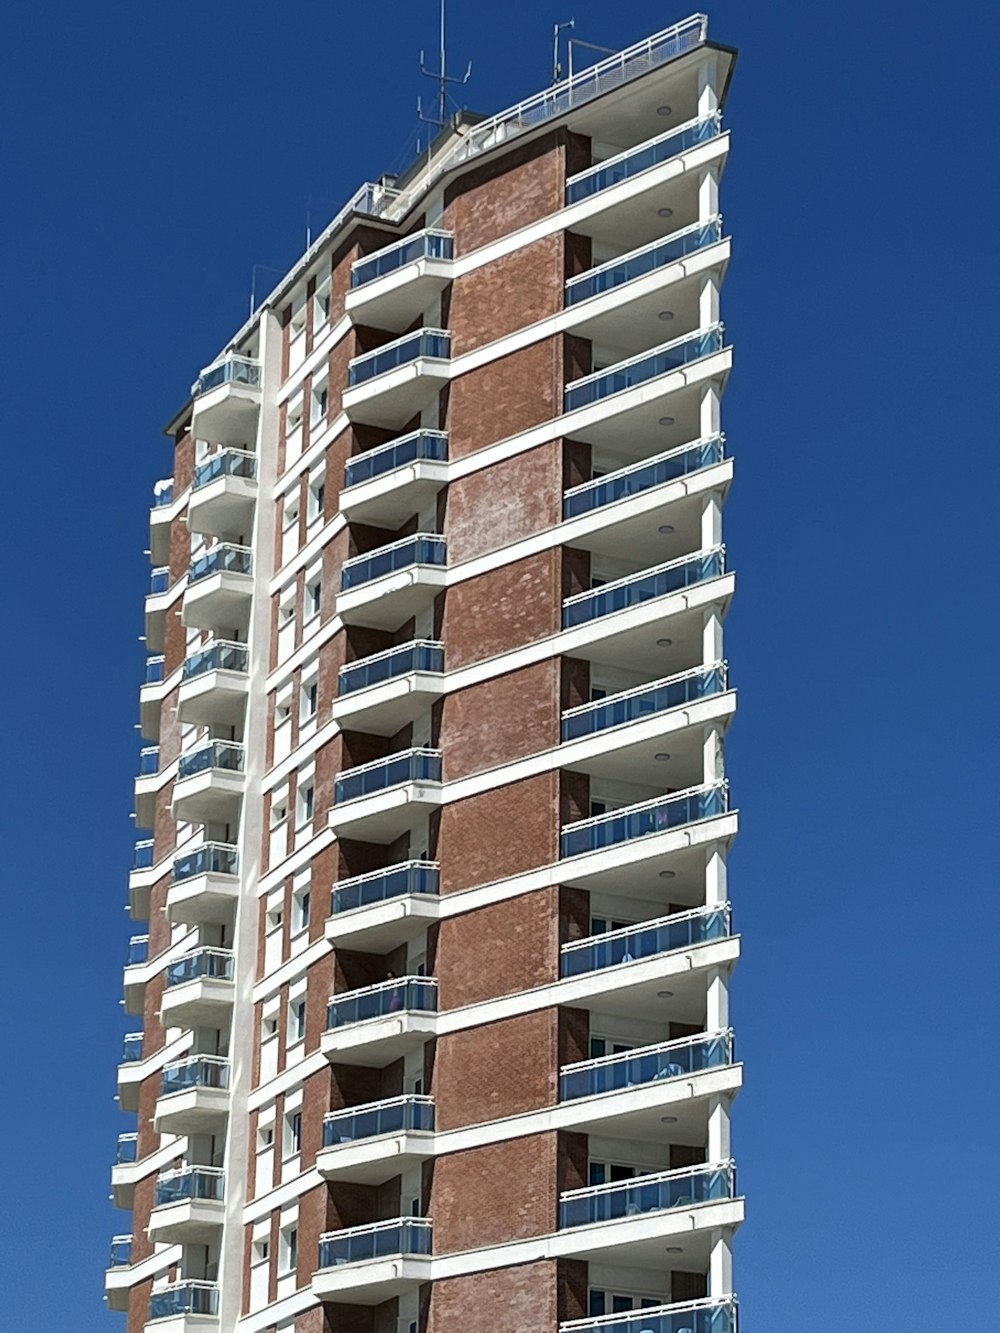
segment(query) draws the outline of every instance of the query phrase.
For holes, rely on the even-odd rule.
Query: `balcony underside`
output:
[[[354,323],[395,332],[402,333],[420,316],[426,314],[440,293],[452,279],[453,261],[422,256],[347,293],[345,300],[345,310]]]
[[[321,1050],[330,1063],[342,1063],[368,1068],[381,1069],[410,1052],[420,1048],[436,1033],[437,1015],[431,1012],[412,1012],[372,1019],[323,1032],[321,1039]]]
[[[448,481],[448,463],[441,461],[422,460],[401,466],[392,472],[351,486],[340,492],[340,508],[349,522],[362,522],[392,530],[399,528],[411,516],[425,509]]]
[[[168,887],[166,904],[168,918],[172,924],[180,922],[188,924],[229,923],[239,894],[239,880],[235,876],[211,874],[203,874],[172,884]]]
[[[699,1204],[658,1212],[629,1216],[619,1219],[559,1231],[552,1250],[560,1256],[571,1257],[589,1262],[610,1263],[630,1268],[661,1270],[666,1266],[692,1270],[708,1270],[713,1231],[738,1227],[743,1220],[744,1207],[742,1198]],[[670,1265],[664,1264],[664,1246],[679,1246],[681,1253],[671,1256]]]
[[[662,1143],[664,1136],[663,1116],[671,1115],[670,1135],[675,1142],[695,1144],[705,1140],[709,1099],[715,1096],[733,1097],[742,1088],[742,1065],[736,1064],[662,1079],[617,1090],[561,1102],[553,1118],[561,1129],[638,1141]]]
[[[254,511],[258,490],[256,481],[239,476],[223,475],[192,491],[188,506],[188,528],[194,532],[248,542],[252,531]]]
[[[245,631],[249,622],[253,582],[252,575],[223,571],[205,577],[188,586],[184,596],[182,620],[185,626],[207,630],[220,629]]]
[[[325,928],[326,938],[339,947],[373,953],[385,953],[420,935],[439,918],[439,897],[431,894],[411,894],[353,909],[348,912],[331,915],[327,920]]]
[[[661,877],[667,880],[671,898],[679,903],[688,903],[699,882],[704,885],[705,856],[715,844],[727,846],[737,833],[738,817],[735,810],[688,825],[683,825],[562,860],[558,868],[558,882],[567,886],[587,889],[592,893],[644,898],[650,884]]]
[[[228,1090],[216,1088],[194,1088],[172,1093],[157,1100],[154,1115],[154,1128],[156,1132],[183,1135],[220,1132],[228,1116],[229,1100]]]
[[[148,1230],[150,1240],[156,1243],[197,1244],[211,1244],[218,1236],[223,1223],[225,1207],[222,1201],[212,1200],[184,1200],[154,1208],[150,1212]]]
[[[243,673],[224,670],[207,671],[181,683],[178,693],[178,717],[181,722],[202,725],[234,726],[242,721],[249,689],[248,676]]]
[[[433,1156],[434,1134],[409,1131],[323,1148],[317,1155],[316,1169],[325,1179],[370,1185],[379,1185],[409,1170]]]
[[[352,388],[345,389],[342,397],[343,409],[351,421],[389,428],[401,429],[431,403],[449,380],[449,363],[439,360],[419,358],[398,368],[388,371]]]
[[[444,679],[442,673],[415,671],[363,689],[358,689],[336,699],[331,710],[331,717],[341,728],[366,732],[383,736],[392,736],[427,710],[444,692]]]
[[[209,1027],[226,1028],[233,1003],[234,991],[233,982],[219,978],[203,977],[185,981],[165,989],[161,1003],[161,1020],[165,1026],[177,1026],[187,1028]]]
[[[398,1256],[318,1270],[312,1277],[312,1293],[322,1302],[374,1306],[414,1289],[430,1279],[432,1260],[428,1257]]]
[[[237,821],[245,784],[245,775],[241,772],[225,769],[207,769],[190,777],[178,778],[174,786],[171,804],[171,815],[178,821],[198,823],[228,823]]]
[[[221,444],[240,446],[255,440],[261,399],[261,388],[238,383],[226,382],[194,399],[190,431],[193,437]]]
[[[415,826],[440,805],[441,789],[439,784],[406,783],[388,790],[357,798],[342,805],[335,804],[329,812],[328,827],[340,838],[356,839],[381,845],[387,845]]]
[[[385,575],[361,586],[338,593],[335,612],[346,624],[394,630],[433,604],[435,596],[446,586],[446,571],[442,568],[431,566],[415,566]]]

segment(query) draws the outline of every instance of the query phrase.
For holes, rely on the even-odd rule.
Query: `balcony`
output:
[[[721,782],[670,794],[563,826],[561,835],[560,854],[565,859],[621,845],[724,814],[728,809],[728,784]]]
[[[164,872],[162,866],[154,863],[155,850],[153,838],[136,841],[133,850],[132,866],[129,876],[129,912],[134,920],[147,921],[149,917],[151,889]]]
[[[178,698],[178,715],[181,722],[203,725],[233,726],[242,722],[248,691],[249,650],[245,643],[216,639],[184,660]]]
[[[212,740],[206,744],[182,754],[179,759],[177,777],[173,790],[171,812],[175,820],[196,823],[228,823],[237,821],[245,783],[245,753],[243,745],[234,741]]]
[[[138,1149],[138,1135],[135,1131],[118,1135],[115,1160],[111,1174],[112,1196],[115,1207],[126,1209],[132,1209],[134,1200],[134,1190],[137,1173]]]
[[[152,829],[155,817],[156,797],[161,781],[159,773],[159,746],[147,746],[140,749],[138,772],[135,782],[134,797],[136,824],[140,827]]]
[[[169,1333],[193,1333],[197,1329],[213,1330],[218,1328],[219,1291],[218,1284],[199,1281],[180,1281],[151,1292],[147,1326],[160,1320],[170,1320]]]
[[[358,949],[365,952],[384,953],[421,934],[438,917],[439,869],[435,862],[410,861],[341,881],[334,885],[331,898],[331,916],[326,925],[326,937],[341,947]]]
[[[160,1175],[156,1180],[153,1205],[148,1224],[149,1238],[155,1243],[186,1244],[209,1244],[216,1238],[224,1216],[224,1173],[221,1169],[204,1166],[189,1166]]]
[[[259,361],[236,355],[230,355],[202,372],[190,391],[194,400],[191,427],[193,437],[218,443],[241,445],[256,438],[257,419],[262,399],[262,369]]]
[[[174,488],[172,479],[164,479],[154,485],[153,503],[150,513],[150,552],[154,565],[163,566],[168,562],[170,554],[170,544],[173,515],[171,511],[174,498]]]
[[[140,729],[143,736],[150,740],[158,740],[160,727],[160,714],[163,699],[166,693],[165,678],[165,660],[162,654],[148,656],[145,666],[143,682],[140,688]]]
[[[709,116],[695,119],[604,161],[567,179],[565,190],[566,205],[575,204],[642,174],[721,134],[721,113],[714,113]]]
[[[250,548],[221,542],[194,560],[190,567],[183,605],[183,621],[186,626],[209,630],[223,627],[244,630],[248,626],[253,592],[252,555]]]
[[[399,430],[434,399],[449,379],[451,347],[450,334],[444,330],[423,328],[351,360],[348,371],[348,387],[342,395],[343,409],[351,420]]]
[[[178,593],[178,589],[171,581],[169,566],[161,566],[151,570],[149,592],[145,601],[145,635],[147,647],[154,652],[162,652],[165,645],[165,628],[167,615]]]
[[[719,215],[706,222],[699,222],[587,271],[569,280],[565,287],[565,306],[571,307],[616,289],[677,262],[687,256],[719,242],[722,237],[722,221]]]
[[[257,458],[253,452],[239,449],[225,449],[211,456],[195,468],[188,506],[188,526],[191,531],[221,537],[229,535],[249,536],[252,526],[257,494]]]
[[[639,605],[721,576],[725,573],[725,548],[721,546],[712,549],[681,557],[569,597],[563,601],[563,628],[568,629]]]
[[[430,1097],[406,1095],[330,1113],[324,1119],[323,1147],[317,1157],[316,1168],[325,1179],[378,1185],[412,1168],[433,1155],[434,1103]]]
[[[113,1236],[111,1243],[108,1267],[105,1280],[105,1291],[108,1309],[118,1312],[127,1312],[132,1278],[130,1270],[131,1264],[132,1234]]]
[[[683,445],[609,473],[565,491],[563,505],[563,517],[567,520],[597,511],[631,497],[662,486],[723,462],[725,456],[723,436],[717,435]]]
[[[238,852],[234,844],[209,842],[173,861],[171,882],[167,892],[167,914],[171,923],[183,922],[188,924],[225,923],[229,921],[239,893]]]
[[[336,602],[336,613],[345,623],[392,630],[430,606],[446,583],[446,540],[435,534],[419,533],[344,562],[341,574],[341,589]]]
[[[448,437],[445,432],[420,429],[352,457],[345,466],[345,485],[340,494],[340,508],[349,521],[361,521],[392,529],[397,528],[411,516],[425,508],[447,482]]]
[[[426,710],[443,691],[444,645],[437,641],[415,640],[350,663],[340,669],[338,698],[334,701],[331,716],[340,726],[384,736],[392,736]]]
[[[192,1028],[207,1027],[222,1028],[227,1027],[233,1001],[234,956],[231,950],[203,947],[168,964],[165,973],[165,987],[161,1003],[161,1020],[165,1026]]]
[[[124,1034],[122,1052],[117,1074],[118,1098],[121,1109],[130,1112],[138,1111],[140,1086],[147,1072],[143,1064],[144,1033],[140,1031]]]
[[[452,233],[433,229],[426,229],[354,262],[351,273],[351,288],[345,298],[345,312],[357,323],[392,330],[403,330],[423,314],[452,279],[454,240]]]
[[[323,1301],[371,1306],[382,1303],[429,1280],[431,1268],[432,1232],[430,1220],[421,1218],[399,1218],[388,1221],[326,1233],[320,1237],[318,1271],[313,1275],[312,1288],[314,1296]]]
[[[691,334],[687,334],[615,365],[574,381],[567,385],[564,392],[564,412],[569,413],[596,403],[601,400],[673,374],[694,362],[723,351],[723,330],[720,324]]]
[[[437,982],[435,978],[408,976],[394,979],[354,991],[333,996],[329,1002],[326,1031],[320,1040],[323,1053],[330,1061],[372,1068],[383,1068],[408,1052],[419,1048],[436,1033]]]
[[[132,935],[129,941],[126,964],[123,976],[124,999],[126,1013],[133,1016],[141,1016],[144,1011],[144,999],[147,976],[145,966],[148,960],[149,934]]]
[[[190,1056],[164,1066],[159,1097],[154,1114],[154,1128],[156,1132],[182,1135],[219,1132],[228,1116],[230,1064],[228,1060],[218,1056],[203,1054]]]
[[[648,1307],[630,1312],[559,1323],[559,1333],[737,1333],[737,1303],[735,1297],[723,1296],[667,1305]]]
[[[565,711],[562,716],[562,740],[566,742],[629,724],[724,692],[727,688],[727,663],[716,663],[710,666],[699,667]]]
[[[624,965],[636,961],[726,938],[731,935],[731,909],[727,904],[720,907],[704,907],[604,933],[563,945],[560,960],[560,976],[566,978]]]
[[[355,838],[384,845],[395,840],[440,804],[442,759],[440,750],[414,748],[344,771],[335,779],[334,802],[329,813],[328,825],[340,837]]]

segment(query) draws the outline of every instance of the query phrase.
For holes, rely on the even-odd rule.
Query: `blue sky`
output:
[[[993,1308],[997,1064],[990,1054],[996,1012],[995,615],[996,450],[995,59],[1000,30],[996,7],[972,0],[959,9],[851,0],[722,0],[711,9],[712,35],[741,49],[727,116],[735,141],[722,201],[735,249],[723,310],[737,353],[724,419],[738,467],[725,535],[740,584],[726,643],[742,704],[728,759],[744,829],[732,866],[732,895],[746,947],[733,1007],[748,1084],[736,1110],[735,1147],[750,1207],[736,1257],[746,1331],[986,1327]],[[7,944],[0,980],[5,1023],[4,1186],[0,1280],[8,1326],[99,1333],[120,1323],[100,1307],[108,1238],[128,1221],[107,1203],[109,1162],[124,1120],[113,1100],[123,1017],[117,1002],[129,924],[123,911],[129,854],[150,485],[170,467],[160,428],[182,402],[187,384],[245,316],[253,264],[287,268],[303,247],[307,209],[323,223],[362,181],[400,164],[415,126],[418,50],[436,48],[436,0],[376,7],[309,3],[56,4],[9,0],[0,19],[3,300],[7,611],[3,890]],[[620,47],[686,14],[646,0],[513,0],[491,7],[451,0],[454,65],[475,60],[466,104],[489,113],[542,87],[550,71],[552,22],[576,17],[578,38]]]

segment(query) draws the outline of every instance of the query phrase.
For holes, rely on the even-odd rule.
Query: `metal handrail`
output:
[[[588,948],[592,948],[595,944],[623,940],[638,932],[651,931],[664,926],[669,926],[719,913],[730,914],[732,904],[727,903],[703,906],[681,913],[672,914],[633,924],[610,931],[594,934],[562,944],[560,951],[562,955]]]
[[[636,1047],[608,1055],[570,1063],[560,1067],[560,1076],[570,1073],[582,1072],[589,1069],[605,1068],[611,1065],[641,1057],[683,1049],[697,1043],[729,1039],[733,1037],[733,1029],[729,1028],[693,1035],[640,1047]]]
[[[350,359],[348,365],[349,370],[362,362],[403,345],[412,340],[429,336],[450,339],[450,331],[429,326],[424,326],[379,346],[371,351],[363,353]]]
[[[701,665],[666,677],[585,703],[563,711],[561,716],[563,720],[605,707],[632,697],[638,696],[683,680],[716,671],[726,671],[728,665],[724,660],[713,663]]]
[[[565,391],[568,395],[574,390],[585,384],[598,380],[607,375],[619,372],[694,339],[717,331],[721,333],[725,330],[722,322],[716,322],[701,328],[696,329],[621,361],[565,384]]]
[[[405,1225],[413,1226],[419,1229],[430,1229],[432,1225],[432,1219],[424,1217],[399,1217],[394,1219],[373,1223],[368,1223],[322,1233],[319,1238],[320,1242],[391,1229],[397,1229]]]
[[[374,557],[398,550],[422,540],[438,543],[446,547],[446,539],[442,534],[418,532],[389,544],[378,547],[369,552],[350,558],[342,563],[342,571],[358,566]]]
[[[612,259],[584,271],[566,281],[565,288],[570,289],[592,279],[597,275],[626,265],[635,259],[652,252],[688,234],[701,231],[715,223],[722,225],[722,213],[717,213],[706,219],[698,221]]]
[[[736,1296],[727,1295],[720,1297],[710,1297],[689,1301],[653,1306],[645,1306],[637,1310],[620,1312],[602,1316],[562,1322],[558,1327],[559,1333],[602,1333],[602,1330],[609,1329],[617,1333],[626,1326],[635,1328],[640,1333],[646,1323],[656,1323],[659,1319],[706,1311],[726,1310],[735,1311],[737,1304]]]
[[[337,780],[341,781],[347,778],[352,778],[360,774],[380,768],[392,762],[419,755],[438,758],[442,757],[442,750],[424,747],[411,747],[383,758],[374,760],[353,768],[341,770],[337,775]]]
[[[646,150],[681,134],[685,131],[711,121],[721,121],[721,111],[715,111],[707,115],[697,116],[662,133],[596,163],[590,167],[566,178],[566,187],[568,192],[572,185],[632,157],[638,152]]]
[[[328,1004],[340,1003],[358,997],[405,986],[411,983],[436,987],[438,982],[436,977],[413,975],[408,974],[368,986],[349,991],[344,991],[330,996]]]
[[[349,662],[339,668],[339,675],[358,669],[366,665],[387,659],[391,657],[420,647],[437,648],[443,648],[443,642],[439,640],[415,639],[407,642]],[[378,548],[383,550],[388,548]]]
[[[628,1188],[655,1184],[663,1181],[681,1179],[687,1177],[721,1171],[734,1171],[736,1163],[731,1159],[718,1162],[694,1165],[612,1181],[596,1186],[588,1186],[560,1193],[560,1203],[567,1200],[594,1197]]]
[[[615,580],[609,581],[594,588],[586,589],[563,600],[563,607],[579,603],[588,598],[611,591],[647,577],[651,577],[669,569],[681,566],[692,561],[725,552],[725,546],[721,544],[684,555]]]
[[[567,489],[563,493],[564,500],[582,493],[590,489],[600,487],[683,454],[705,446],[725,441],[725,435],[720,432],[691,441],[628,465],[611,471]]]

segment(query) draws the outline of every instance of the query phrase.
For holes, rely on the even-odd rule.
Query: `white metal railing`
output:
[[[563,720],[598,710],[682,681],[724,668],[724,661],[702,665],[622,691],[596,699],[563,711],[561,716]]]
[[[690,441],[670,449],[594,478],[564,491],[564,501],[593,489],[604,486],[667,461],[704,446],[712,445],[725,440],[724,434],[720,432]]]
[[[652,1185],[662,1182],[686,1178],[694,1174],[730,1169],[735,1165],[732,1160],[722,1162],[698,1164],[607,1182],[600,1185],[583,1187],[569,1191],[565,1191],[560,1194],[560,1201],[589,1198],[619,1192],[630,1186]]]
[[[709,120],[721,120],[721,113],[715,112],[708,116],[697,116],[660,134],[613,155],[603,159],[590,167],[566,178],[566,187],[568,192],[573,185],[632,157],[639,151],[653,149],[658,144],[679,136],[686,130],[692,129]]]
[[[358,567],[375,556],[387,554],[399,550],[410,545],[419,540],[444,543],[446,539],[440,534],[418,532],[383,546],[378,547],[371,551],[350,558],[342,563],[342,571]]]
[[[641,352],[625,360],[612,364],[566,384],[564,391],[568,394],[584,385],[600,379],[614,372],[622,372],[633,366],[643,362],[695,338],[717,332],[722,333],[725,327],[719,322],[683,334],[667,342]]]
[[[329,1001],[331,1005],[404,987],[411,983],[437,988],[437,979],[433,977],[410,974],[394,978],[350,991],[344,991],[330,996]]]
[[[389,867],[336,881],[333,887],[339,890],[362,885],[384,877],[391,872],[404,872],[410,869],[439,870],[439,863],[413,859],[403,862],[396,863]]]
[[[657,565],[583,591],[564,599],[563,606],[567,607],[581,602],[597,594],[603,594],[642,579],[651,577],[669,569],[681,566],[700,557],[706,557],[725,550],[724,544],[690,553]]]
[[[724,903],[698,907],[685,912],[668,915],[632,924],[613,930],[587,936],[562,944],[560,952],[564,955],[591,948],[598,944],[609,943],[625,939],[639,932],[647,931],[652,932],[659,928],[677,925],[715,914],[730,911],[730,903]]]
[[[575,832],[607,822],[617,815],[634,815],[653,810],[667,801],[681,801],[685,798],[705,793],[728,785],[723,782],[696,784],[687,788],[649,799],[643,802],[611,807],[601,814],[563,825],[561,833]]]
[[[726,1295],[721,1297],[708,1297],[695,1300],[654,1306],[645,1306],[636,1310],[563,1322],[558,1325],[559,1333],[621,1333],[635,1329],[637,1333],[678,1333],[693,1333],[697,1330],[701,1333],[734,1333],[735,1327],[734,1321],[737,1302],[734,1296]]]
[[[714,1031],[670,1040],[645,1046],[631,1048],[627,1050],[560,1066],[560,1075],[582,1072],[630,1061],[640,1056],[651,1056],[683,1049],[695,1042],[707,1042],[715,1040],[725,1040],[733,1035],[732,1029],[721,1029]]]
[[[395,760],[420,755],[433,758],[441,758],[442,750],[425,747],[411,747],[407,749],[382,758],[367,762],[365,764],[342,770],[338,775],[338,779],[351,778],[379,769]]]
[[[597,266],[590,268],[567,280],[565,284],[567,291],[594,279],[601,274],[624,267],[643,257],[675,242],[688,235],[704,231],[714,223],[721,224],[722,214],[715,214],[708,218],[672,232],[649,243],[620,255]]]

